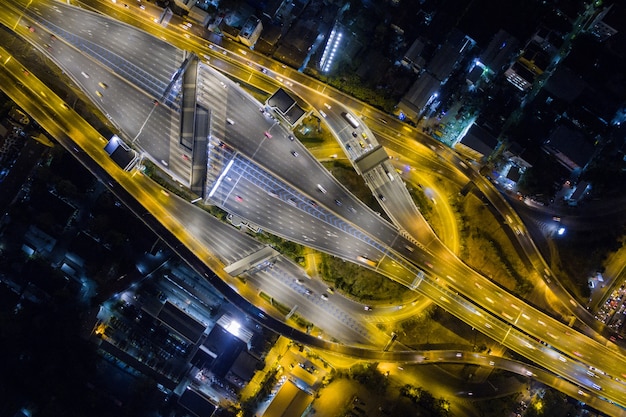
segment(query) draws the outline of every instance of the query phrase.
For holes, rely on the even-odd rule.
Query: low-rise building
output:
[[[246,21],[243,26],[239,32],[238,36],[240,42],[249,47],[254,46],[260,36],[263,29],[262,23],[260,19],[254,16],[250,16]]]
[[[585,139],[584,133],[562,124],[557,127],[543,144],[542,149],[554,157],[556,161],[569,171],[576,175],[580,174],[588,164],[592,157],[595,150],[593,145]]]

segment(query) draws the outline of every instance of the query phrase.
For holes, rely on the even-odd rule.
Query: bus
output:
[[[361,256],[357,256],[357,260],[371,267],[375,267],[376,266],[376,262],[365,257]]]
[[[346,119],[351,126],[356,129],[357,128],[360,126],[357,120],[350,114],[346,112],[342,112],[342,116]]]

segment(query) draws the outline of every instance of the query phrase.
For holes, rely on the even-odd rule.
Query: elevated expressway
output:
[[[506,294],[449,255],[438,257],[428,251],[407,249],[412,243],[396,229],[370,211],[338,184],[303,150],[293,164],[279,164],[275,159],[276,152],[284,161],[285,142],[289,147],[298,145],[288,143],[285,132],[274,140],[260,137],[260,143],[243,138],[224,137],[224,141],[228,143],[242,155],[259,166],[254,168],[269,172],[266,167],[270,166],[275,177],[290,178],[290,185],[282,183],[291,197],[281,200],[285,207],[281,207],[276,198],[272,196],[270,214],[253,222],[261,225],[268,224],[267,229],[308,246],[312,243],[288,230],[282,232],[270,226],[277,213],[291,213],[298,218],[302,227],[316,219],[326,225],[319,231],[332,239],[348,239],[355,246],[350,246],[351,256],[339,255],[352,260],[358,254],[377,261],[377,270],[427,295],[451,312],[490,336],[554,372],[592,388],[602,383],[603,395],[613,401],[623,402],[623,393],[619,383],[605,375],[589,378],[587,366],[580,364],[581,359],[600,369],[611,369],[611,374],[624,373],[622,360],[612,351],[584,337],[564,337],[572,330]],[[549,341],[563,354],[570,357],[564,362],[558,358],[559,353],[503,322],[508,320],[533,336]],[[439,277],[446,278],[465,294],[466,298],[438,283]],[[249,185],[255,173],[241,171],[242,185],[254,196]],[[237,206],[223,199],[220,203],[230,211],[237,212]],[[426,276],[421,276],[419,270],[403,259],[425,266]],[[264,120],[245,120],[258,127],[271,122]],[[323,194],[316,193],[316,185],[323,183],[327,192]],[[314,174],[303,178],[297,174],[306,170]],[[317,208],[306,201],[313,198],[317,200]],[[484,305],[484,309],[472,304],[469,299]],[[269,193],[257,185],[257,198],[260,192]],[[294,206],[288,198],[301,199]],[[320,248],[336,255],[334,248]],[[249,100],[249,104],[257,110],[258,105]],[[340,207],[334,200],[343,202]]]
[[[160,188],[142,175],[124,173],[108,159],[99,145],[99,134],[72,110],[57,115],[56,110],[62,107],[63,101],[32,75],[27,78],[22,72],[22,67],[15,59],[6,61],[7,53],[0,49],[4,65],[0,65],[0,84],[8,95],[38,121],[42,126],[68,149],[74,148],[76,142],[82,150],[74,155],[100,179],[108,183],[118,197],[200,273],[208,280],[234,304],[263,324],[296,341],[330,351],[350,356],[382,361],[420,364],[443,363],[457,363],[496,367],[522,375],[531,376],[575,398],[579,398],[593,407],[610,415],[618,415],[622,410],[593,395],[596,394],[534,366],[497,357],[468,352],[448,351],[398,351],[386,352],[332,343],[298,331],[267,315],[244,299],[235,288],[228,284],[230,278],[223,274],[219,263],[215,262],[215,255],[222,259],[234,261],[233,253],[252,253],[260,248],[258,243],[245,235],[232,233],[232,229],[206,213],[177,198],[164,198]],[[211,233],[199,233],[199,225],[204,229],[210,229]],[[193,235],[186,232],[180,235],[181,228],[194,231]],[[74,126],[69,132],[67,126]],[[213,275],[214,270],[220,277]],[[40,92],[46,95],[46,101]]]
[[[486,198],[509,229],[523,232],[510,234],[516,240],[531,266],[544,281],[547,289],[555,294],[561,305],[559,310],[568,309],[587,326],[582,329],[586,334],[605,343],[609,343],[593,332],[601,332],[608,337],[606,330],[584,307],[577,303],[555,279],[551,279],[551,273],[533,242],[527,235],[523,224],[515,212],[506,202],[493,186],[462,160],[455,153],[416,131],[391,119],[382,120],[383,115],[357,101],[287,68],[283,68],[269,60],[251,51],[243,57],[229,51],[239,51],[241,46],[226,39],[216,39],[225,47],[205,48],[205,41],[152,24],[147,15],[137,14],[107,1],[86,0],[91,6],[149,32],[156,37],[187,49],[195,50],[207,58],[213,57],[212,65],[225,70],[247,82],[268,85],[266,74],[253,75],[249,69],[251,58],[270,69],[267,73],[279,82],[285,81],[295,91],[305,97],[314,107],[325,110],[329,117],[326,121],[334,128],[343,147],[350,142],[349,131],[330,119],[339,119],[338,106],[328,110],[321,104],[327,102],[334,103],[333,99],[370,116],[371,123],[384,129],[400,131],[405,129],[427,141],[442,160],[447,161],[473,183],[478,193]],[[425,235],[432,231],[417,212],[403,186],[386,181],[379,168],[374,174],[380,180],[367,182],[374,189],[380,187],[384,195],[388,196],[383,206],[386,211],[401,229],[409,231],[411,237],[420,236],[419,244],[426,243]],[[181,160],[181,154],[172,153],[176,140],[174,135],[169,136],[171,143],[153,140],[160,135],[146,135],[149,140],[141,144],[147,156],[166,167],[183,184],[188,183],[190,164],[188,159]],[[147,48],[141,49],[143,44],[137,35],[121,31],[120,35],[110,41],[126,51],[125,57],[145,54]],[[57,19],[59,25],[63,26],[68,24],[66,16],[56,6],[51,16]],[[80,22],[89,37],[94,37],[88,21],[82,13]],[[278,74],[290,76],[295,83],[284,79]],[[232,63],[241,65],[244,69],[232,71],[236,66]],[[159,53],[158,62],[164,59],[164,53]],[[144,56],[140,61],[149,63],[150,59]],[[167,130],[157,129],[161,135]],[[544,285],[535,280],[533,285]],[[375,138],[370,134],[369,138],[375,143]],[[434,240],[435,244],[441,246],[441,242]],[[367,126],[363,125],[364,129],[370,133]],[[352,161],[355,156],[348,153]],[[131,42],[126,43],[126,35]],[[536,279],[532,276],[527,279]]]

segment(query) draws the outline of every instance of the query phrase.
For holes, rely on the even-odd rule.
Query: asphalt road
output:
[[[484,305],[488,308],[486,309],[491,309],[494,313],[506,318],[509,321],[513,321],[517,315],[517,319],[513,322],[517,323],[518,322],[520,317],[525,318],[523,315],[524,313],[520,312],[519,315],[517,313],[511,314],[508,312],[514,312],[510,309],[517,310],[521,310],[521,308],[518,304],[516,307],[513,307],[514,304],[511,304],[511,307],[504,305],[504,311],[500,312],[495,312],[494,309],[496,310],[500,310],[501,305],[497,308],[492,308],[488,307],[490,303],[491,304],[495,304],[495,302],[493,302],[489,301],[489,297],[485,297],[486,304],[483,300],[483,305]],[[578,341],[579,343],[577,344],[579,351],[571,351],[574,355],[580,357],[584,357],[586,361],[589,361],[592,352],[595,353],[595,350],[599,350],[597,348],[597,344],[587,340],[581,340],[583,341]],[[527,341],[524,341],[524,346],[519,346],[519,345],[518,341],[514,341],[512,344],[513,346],[517,351],[527,355],[534,356],[530,354],[532,350],[533,350],[537,349],[528,345],[532,345],[532,343]],[[456,285],[464,289],[464,294],[465,294],[472,298],[476,300],[480,299],[479,298],[478,296],[472,296],[470,288],[466,285],[463,286],[459,284]],[[444,293],[437,298],[436,294],[434,294],[434,298],[432,299],[439,299],[440,304],[442,303],[446,303],[446,301],[451,294],[446,294],[448,293],[442,292]],[[334,185],[337,185],[338,190],[332,189],[334,190],[330,190],[325,194],[329,194],[336,199],[338,195],[342,195],[340,194],[341,193],[336,191],[341,191],[342,187],[337,184]],[[450,270],[454,270],[454,266],[452,260],[447,262],[450,264],[445,266]],[[559,348],[563,349],[562,348],[562,342],[554,342],[553,344],[559,345]],[[556,366],[554,365],[560,365],[555,363],[551,363],[549,364],[553,370]],[[492,292],[496,295],[498,290],[496,289],[491,288]],[[553,330],[555,325],[554,323],[550,323],[550,329]],[[609,364],[605,364],[601,365],[603,370],[604,369],[609,369],[605,365]],[[432,285],[432,283],[429,283],[425,281],[425,285]],[[529,311],[531,310],[527,308],[529,307],[525,307],[525,311]],[[468,271],[458,271],[458,270],[454,272],[464,272],[466,273]],[[526,329],[531,328],[533,327],[527,325]],[[541,314],[538,312],[531,312],[534,314]],[[252,157],[257,157],[258,153],[254,153],[256,154]],[[437,290],[441,290],[441,288],[437,288]],[[595,383],[591,383],[591,384],[595,386]],[[385,239],[382,239],[383,242],[385,242]],[[557,341],[559,336],[558,335],[556,339]],[[580,377],[577,377],[580,382]],[[512,342],[507,342],[507,346],[508,344]],[[346,197],[347,200],[350,197]],[[590,352],[589,349],[593,349]],[[609,393],[605,395],[609,396]],[[567,354],[569,355],[569,350]],[[438,260],[441,261],[441,258]],[[527,351],[530,349],[531,351]],[[262,161],[262,158],[258,158],[261,159]],[[433,269],[432,266],[431,269]],[[459,314],[458,311],[457,314]],[[488,333],[490,332],[485,332]],[[599,362],[594,362],[597,363]],[[597,377],[600,378],[602,377]],[[605,382],[607,381],[602,381]],[[607,385],[606,383],[605,386]]]
[[[35,23],[25,17],[22,24],[26,35],[71,77],[103,112],[113,124],[126,134],[126,140],[137,143],[154,162],[168,169],[171,159],[180,163],[182,151],[178,143],[180,119],[179,112],[166,106],[155,104],[154,100],[160,98],[172,77],[183,62],[183,52],[167,43],[154,39],[151,35],[114,20],[60,3],[41,2],[31,12],[31,17],[39,22]],[[174,176],[185,183],[189,183],[190,165],[173,163],[170,168]],[[27,32],[27,25],[35,27],[35,32]],[[140,88],[145,85],[149,90]]]
[[[109,172],[115,172],[115,175],[118,180],[123,180],[126,190],[131,192],[136,198],[146,194],[148,201],[153,201],[155,205],[147,204],[157,215],[161,224],[166,224],[170,230],[173,227],[167,219],[172,215],[167,213],[174,213],[170,208],[165,205],[163,201],[159,201],[159,193],[163,195],[158,188],[149,182],[143,181],[141,176],[131,176],[126,174],[122,175],[117,167],[105,160],[98,162],[108,167]],[[404,360],[409,357],[418,362],[423,362],[427,356],[418,357],[418,353],[410,353],[410,356],[396,352],[381,355],[377,354],[373,355],[361,350],[329,344],[325,342],[321,342],[322,345],[331,350],[336,351],[351,352],[362,357],[393,358],[404,358]],[[24,107],[38,119],[46,121],[46,128],[52,133],[65,139],[65,135],[59,129],[57,122],[53,122],[45,118],[41,110],[29,104],[34,100],[41,100],[41,98],[36,96],[31,96],[27,98],[19,100],[20,97],[15,97],[24,104]],[[99,148],[93,146],[93,140],[90,141],[85,138],[85,133],[89,131],[91,137],[97,137],[97,133],[90,131],[88,127],[82,129],[73,131],[73,133],[79,141],[82,146],[88,144],[92,159],[95,151],[102,152]],[[286,334],[310,344],[316,345],[321,343],[314,338],[307,338],[305,334],[298,336],[298,333],[285,327]],[[448,296],[453,297],[453,292],[442,292],[439,287],[433,286],[426,286],[427,291],[433,292],[429,295],[432,297],[446,298]],[[185,255],[189,255],[189,250],[193,251],[199,255],[203,252],[203,246],[194,247],[194,244],[187,242],[188,249],[180,247],[179,251],[184,252]],[[234,298],[234,296],[229,286],[225,286],[221,281],[213,279],[212,280],[222,292]],[[23,83],[28,82],[24,80],[25,76],[21,74],[22,70],[14,62],[10,64],[15,66],[11,68],[13,77],[21,79]],[[570,365],[578,368],[573,370],[579,374],[577,377],[582,381],[584,377],[583,372],[589,376],[587,368],[576,364]],[[535,353],[531,342],[523,341],[531,352],[526,352],[526,354],[534,353],[541,360],[542,352]],[[269,318],[261,314],[258,310],[253,308],[250,313],[258,316],[262,322],[267,322]],[[174,228],[174,232],[179,239],[188,240],[188,235],[186,229],[182,235]],[[452,303],[455,308],[471,308],[471,305],[460,303]],[[206,267],[200,264],[196,261],[191,261],[192,265],[200,271]],[[36,91],[45,89],[46,86],[36,85],[29,86]],[[605,409],[608,403],[601,403],[596,406],[600,409]],[[587,392],[581,390],[578,395],[585,396],[590,396]],[[602,379],[605,375],[600,376],[596,373],[592,377]],[[280,323],[273,322],[271,326],[276,326],[281,327]],[[76,119],[75,126],[80,126],[80,119]],[[595,398],[589,398],[588,402],[591,403],[595,402]],[[99,171],[103,171],[98,164],[94,164]],[[209,272],[205,272],[203,276],[210,278]],[[109,175],[105,174],[105,182],[109,181],[106,177]],[[115,183],[109,185],[116,189]],[[559,357],[558,362],[565,363]],[[205,258],[202,262],[209,262]],[[467,354],[463,353],[462,352],[461,357]],[[527,372],[531,372],[527,366]],[[510,328],[506,332],[511,332]],[[164,201],[170,201],[168,198]],[[50,91],[48,94],[53,95]],[[522,342],[523,338],[518,341]],[[32,82],[36,84],[35,80]],[[171,200],[175,200],[173,197]],[[202,258],[201,256],[198,261]],[[445,360],[445,358],[440,359]]]

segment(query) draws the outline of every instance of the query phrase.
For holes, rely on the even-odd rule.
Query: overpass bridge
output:
[[[423,291],[436,300],[439,304],[444,306],[449,310],[453,310],[452,306],[453,307],[462,307],[466,309],[474,308],[474,312],[477,311],[485,311],[475,307],[465,301],[463,297],[454,297],[454,294],[437,285],[434,285],[432,280],[428,281],[424,280],[423,282],[428,288],[424,289]],[[520,338],[518,334],[518,340],[514,341],[517,343],[506,342],[507,345],[511,344],[513,349],[525,355],[532,357],[536,360],[542,356],[542,352],[537,351],[537,347],[532,346],[533,344],[529,342],[527,337],[521,337]],[[587,341],[582,340],[582,345],[579,349],[585,352],[585,361],[589,362],[593,355],[587,350],[593,347],[601,351],[604,349]],[[507,320],[513,321],[518,325],[520,318],[524,318],[522,313],[518,314],[514,312],[512,316],[510,313],[502,313],[507,314],[512,318]],[[502,340],[505,341],[506,337],[514,335],[517,331],[512,327],[505,326],[504,330],[507,332]],[[452,313],[464,318],[467,322],[468,319],[469,318],[458,311]],[[532,309],[525,306],[523,310],[533,314],[537,314]],[[558,329],[558,324],[553,321],[549,323],[551,328],[557,327]],[[609,394],[606,394],[609,398],[616,401],[620,401],[619,397],[615,400],[614,395],[609,396]],[[612,357],[616,352],[604,352],[607,353],[607,357]],[[519,306],[524,304],[518,301],[515,301],[518,306],[515,310],[519,310]],[[482,329],[482,331],[487,334],[492,335],[489,330]],[[562,341],[553,343],[555,345],[562,345],[563,341]],[[455,306],[447,305],[452,301],[454,301],[456,305]],[[502,325],[494,322],[499,328],[502,328]],[[523,344],[526,343],[526,348],[520,346],[520,344]],[[552,365],[553,369],[555,364],[545,365],[549,367]],[[491,313],[497,315],[501,313],[493,313],[493,308]],[[603,365],[599,365],[606,369],[607,367]],[[535,333],[538,331],[535,330],[530,333]],[[593,364],[597,364],[596,360],[594,360]],[[558,370],[552,369],[554,371],[558,373]],[[518,317],[514,321],[514,316]],[[572,357],[575,362],[577,359]],[[574,380],[577,380],[576,377],[573,377]],[[485,283],[481,281],[482,285]],[[549,320],[547,317],[546,319],[548,322]],[[541,348],[542,351],[546,349]],[[460,271],[456,271],[457,274]],[[473,322],[470,319],[469,322]],[[570,373],[570,378],[572,378]],[[523,323],[523,321],[519,323]],[[585,368],[583,365],[583,369]]]

